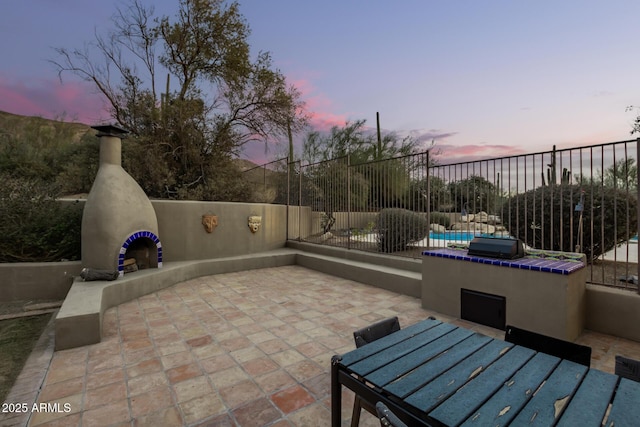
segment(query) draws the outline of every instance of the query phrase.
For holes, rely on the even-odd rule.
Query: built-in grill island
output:
[[[583,330],[586,312],[585,292],[586,288],[585,254],[535,250],[526,250],[519,239],[475,238],[467,248],[456,246],[423,251],[422,264],[422,306],[427,309],[504,330],[507,324],[568,341],[574,341]]]
[[[96,177],[85,204],[82,221],[82,247],[81,252],[83,268],[118,271],[120,278],[125,273],[125,267],[130,271],[149,268],[158,268],[162,266],[162,247],[158,231],[158,223],[155,211],[148,197],[139,185],[121,166],[121,151],[122,137],[127,133],[124,129],[111,125],[92,127],[97,130],[100,141],[100,163]]]

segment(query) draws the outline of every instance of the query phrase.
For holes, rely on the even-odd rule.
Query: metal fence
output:
[[[639,147],[638,139],[521,155],[449,164],[436,164],[428,152],[365,163],[351,164],[349,156],[313,164],[289,163],[284,158],[247,172],[262,176],[261,188],[273,198],[268,202],[310,207],[310,217],[305,221],[300,213],[292,224],[288,214],[289,229],[298,229],[293,238],[314,243],[419,258],[424,249],[468,242],[475,236],[516,237],[524,241],[528,248],[543,251],[582,252],[588,257],[588,282],[637,290],[638,260],[638,176],[637,163]]]

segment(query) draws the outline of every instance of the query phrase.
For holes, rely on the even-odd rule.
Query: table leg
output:
[[[342,357],[333,355],[331,363],[331,423],[332,427],[341,427],[341,420],[342,388],[339,379],[339,372],[338,363]]]

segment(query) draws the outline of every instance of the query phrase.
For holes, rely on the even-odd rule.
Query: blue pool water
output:
[[[432,230],[429,235],[431,239],[451,240],[460,241],[471,241],[475,237],[491,237],[491,235],[477,232],[461,231],[446,231],[443,233],[434,233]]]

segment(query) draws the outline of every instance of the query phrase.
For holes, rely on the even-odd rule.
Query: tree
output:
[[[59,188],[55,183],[37,178],[29,178],[1,172],[0,179],[3,184],[0,188],[0,235],[0,262],[45,262],[66,260],[76,260],[80,258],[81,240],[80,236],[83,205],[76,203],[64,203],[56,200],[60,193]]]
[[[630,195],[636,197],[637,189],[637,166],[635,158],[629,158],[617,160],[616,162],[604,170],[604,174],[600,169],[596,169],[595,173],[589,176],[583,174],[577,177],[576,182],[584,186],[602,186],[623,191],[628,191]]]
[[[358,120],[354,122],[347,122],[344,127],[333,126],[328,134],[324,134],[318,131],[313,131],[308,133],[303,145],[302,159],[308,163],[315,163],[339,158],[351,155],[351,163],[362,163],[368,160],[369,153],[366,149],[370,139],[365,133],[364,127],[366,122],[365,120]]]
[[[628,186],[629,192],[636,193],[637,189],[637,166],[634,158],[625,158],[617,161],[611,166],[605,170],[603,182],[606,187],[614,187],[620,190],[626,190]],[[599,182],[602,177],[599,177],[598,180]]]
[[[39,179],[50,182],[56,179],[59,173],[67,167],[69,156],[87,141],[95,139],[89,128],[83,125],[65,123],[62,119],[50,120],[36,117],[32,118],[25,118],[18,123],[9,124],[0,134],[0,171],[8,173],[17,178],[34,179]]]
[[[449,183],[449,188],[450,196],[454,203],[454,207],[455,211],[460,212],[464,210],[470,213],[475,213],[482,211],[494,214],[496,213],[499,205],[499,195],[497,187],[483,177],[474,175],[459,181]]]
[[[419,179],[413,180],[410,186],[408,200],[412,209],[416,211],[425,212],[429,210],[433,212],[450,212],[453,206],[452,201],[452,197],[447,184],[441,177],[430,175],[428,185],[426,177],[420,177]],[[427,192],[427,186],[429,186],[429,192]],[[427,200],[427,194],[431,195]]]
[[[410,137],[400,139],[394,132],[384,135],[378,140],[374,134],[365,128],[366,120],[358,120],[353,122],[348,122],[342,127],[334,126],[327,135],[316,131],[308,134],[303,146],[303,160],[311,164],[325,165],[327,166],[305,168],[314,173],[308,177],[315,182],[320,183],[323,190],[316,193],[320,199],[315,201],[315,205],[325,208],[325,214],[329,216],[328,224],[332,222],[333,211],[348,208],[353,211],[364,210],[376,210],[388,207],[402,207],[410,203],[411,172],[424,165],[420,163],[421,156],[413,157],[408,155],[417,153],[420,146],[418,141]],[[347,187],[347,173],[352,185]]]
[[[153,8],[144,6],[139,0],[133,0],[125,9],[118,9],[113,19],[114,29],[106,36],[96,36],[96,40],[82,49],[70,50],[63,48],[56,49],[59,59],[52,61],[60,74],[70,72],[93,84],[105,98],[113,119],[132,134],[124,150],[130,157],[123,163],[149,194],[156,197],[218,199],[240,197],[247,189],[229,179],[232,174],[241,182],[239,174],[234,173],[230,161],[246,143],[257,140],[267,142],[286,133],[289,127],[295,132],[301,130],[307,121],[297,88],[288,85],[280,70],[274,69],[269,52],[260,52],[252,61],[248,41],[250,30],[235,1],[227,5],[223,0],[180,0],[176,17],[155,17]],[[164,91],[159,88],[159,75],[166,72],[167,76]],[[96,52],[100,60],[93,58]]]
[[[634,120],[632,127],[632,130],[629,132],[633,135],[635,133],[640,133],[640,115],[638,115]],[[638,111],[640,107],[631,105],[626,108],[627,112],[635,110]]]
[[[420,148],[420,142],[411,137],[400,138],[394,133],[388,133],[382,136],[379,143],[376,136],[365,128],[367,121],[362,119],[351,122],[346,122],[344,127],[333,126],[328,135],[315,131],[309,132],[304,142],[302,158],[309,163],[313,163],[343,157],[350,155],[350,163],[354,165],[363,163],[388,159],[417,153]]]

